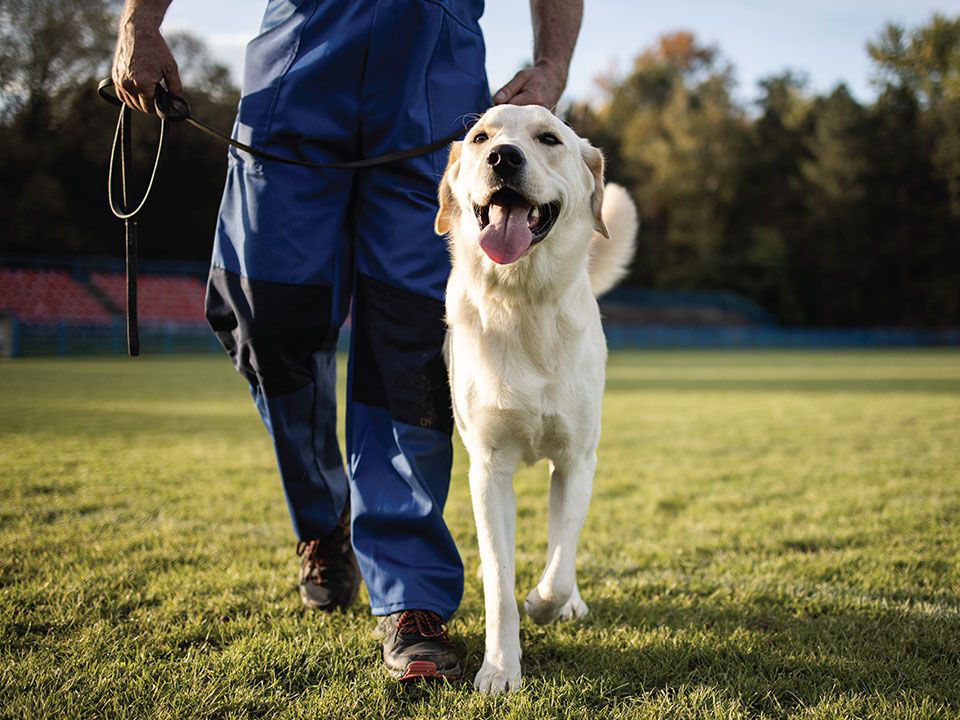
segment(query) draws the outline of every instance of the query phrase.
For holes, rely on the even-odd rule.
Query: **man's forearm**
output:
[[[534,65],[544,67],[557,74],[562,84],[566,83],[567,75],[583,16],[583,0],[531,0],[531,11],[534,39]]]
[[[130,107],[148,113],[153,111],[156,85],[163,80],[168,91],[179,95],[182,91],[177,63],[159,30],[171,0],[126,0],[119,17],[117,45],[111,74],[118,97]]]
[[[122,25],[133,20],[141,27],[148,26],[152,29],[159,29],[168,8],[173,0],[126,0],[120,15],[120,24]]]

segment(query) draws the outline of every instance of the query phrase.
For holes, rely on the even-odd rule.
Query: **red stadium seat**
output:
[[[15,269],[0,269],[0,311],[11,312],[22,322],[43,323],[102,324],[111,322],[112,316],[89,293],[65,271],[42,271]]]
[[[194,277],[185,276],[141,275],[138,280],[138,309],[141,322],[169,322],[194,325],[205,324],[204,311],[205,288],[203,282]],[[125,305],[126,288],[124,276],[116,273],[93,273],[90,281],[120,307]]]

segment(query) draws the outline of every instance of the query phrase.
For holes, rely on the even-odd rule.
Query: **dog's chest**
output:
[[[459,430],[465,439],[491,449],[517,449],[524,460],[531,463],[543,457],[556,457],[576,442],[569,417],[548,405],[537,407],[531,404],[512,403],[502,394],[498,397],[499,404],[484,401],[480,393],[468,391],[465,403],[455,401]]]
[[[558,450],[576,442],[576,417],[582,414],[577,406],[579,398],[569,373],[576,356],[576,339],[568,334],[548,333],[544,338],[527,329],[482,333],[475,328],[454,327],[451,332],[449,365],[455,415],[460,433],[468,443],[478,443],[489,448],[517,448],[529,463],[543,456],[556,457]]]

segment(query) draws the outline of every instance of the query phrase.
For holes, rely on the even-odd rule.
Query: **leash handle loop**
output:
[[[132,163],[132,153],[130,144],[124,142],[124,138],[132,133],[131,109],[123,105],[119,115],[112,146],[108,175],[108,201],[111,212],[119,219],[126,220],[134,217],[142,210],[150,194],[159,166],[166,130],[166,121],[161,117],[160,128],[156,152],[152,169],[147,186],[139,203],[131,211],[127,199],[127,177],[126,166]],[[120,183],[123,199],[119,207],[114,197],[114,169],[119,158],[121,168],[121,179]],[[116,152],[120,145],[120,153]]]
[[[164,120],[175,123],[191,119],[192,108],[186,98],[169,92],[159,82],[156,86],[154,104],[157,115]]]
[[[107,91],[115,86],[112,78],[105,78],[100,81],[97,88],[98,95],[107,102],[117,107],[121,107],[125,104],[114,94]]]
[[[154,110],[159,117],[170,122],[178,122],[188,119],[192,112],[190,104],[184,97],[170,93],[162,84],[157,83],[155,87]],[[102,99],[112,105],[122,108],[124,104],[116,94],[110,90],[116,88],[112,78],[105,78],[98,83],[97,92]]]

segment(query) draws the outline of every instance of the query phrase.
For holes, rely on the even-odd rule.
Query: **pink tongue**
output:
[[[489,207],[489,224],[481,231],[479,239],[481,247],[491,260],[499,264],[510,264],[519,259],[530,246],[533,236],[527,221],[530,207],[524,203],[505,205],[491,203]]]

